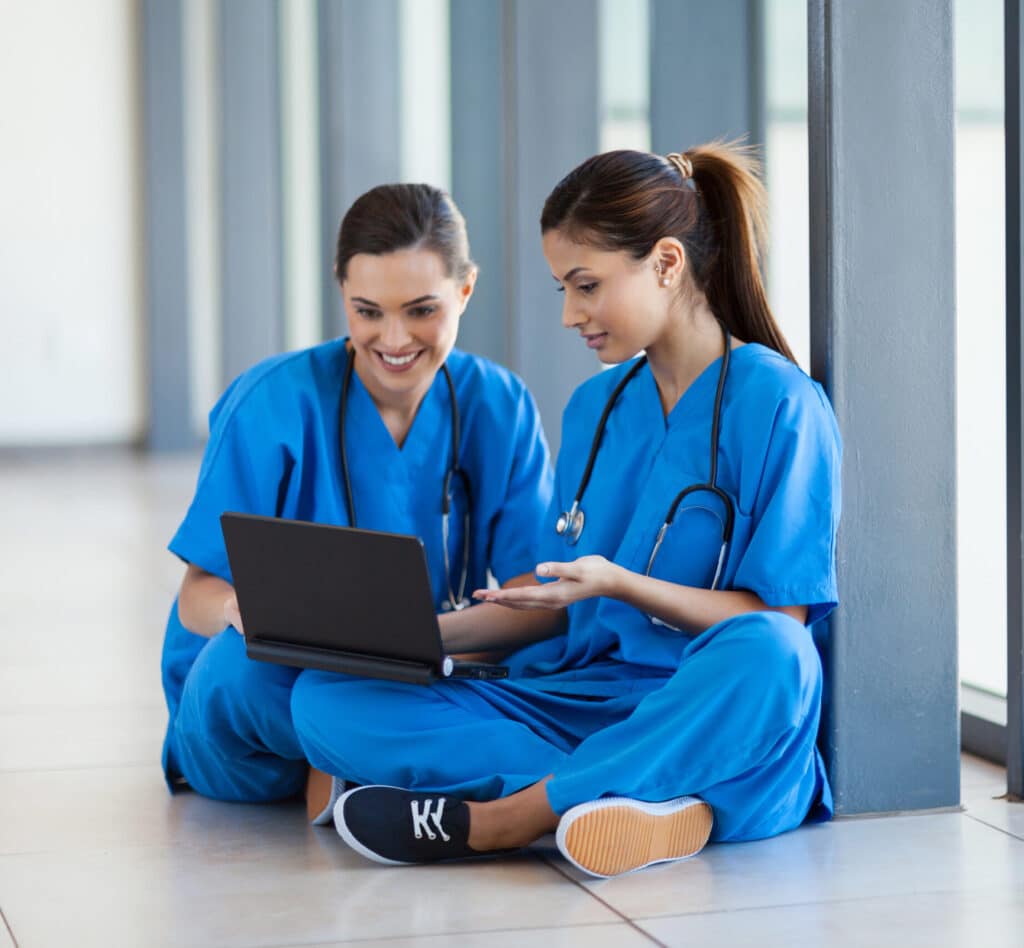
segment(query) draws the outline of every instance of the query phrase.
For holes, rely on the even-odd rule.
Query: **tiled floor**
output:
[[[162,624],[181,569],[162,549],[190,494],[196,459],[156,462],[119,456],[84,456],[74,460],[0,460],[0,909],[0,947],[201,945],[520,946],[756,945],[761,946],[1015,946],[1024,945],[1024,807],[996,799],[1006,786],[1002,771],[981,761],[964,758],[964,813],[836,822],[753,844],[712,847],[694,861],[604,882],[583,879],[547,847],[501,862],[405,869],[384,869],[351,853],[332,832],[306,826],[301,806],[248,807],[217,804],[191,794],[170,798],[163,787],[157,759],[165,716],[157,673]]]

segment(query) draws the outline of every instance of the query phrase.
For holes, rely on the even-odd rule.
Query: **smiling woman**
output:
[[[499,632],[508,612],[493,604],[478,605],[463,619],[464,591],[486,585],[489,573],[505,584],[532,581],[534,532],[552,494],[549,456],[534,401],[518,378],[492,362],[454,349],[461,318],[477,280],[462,217],[447,193],[426,185],[382,185],[361,196],[344,217],[338,237],[335,269],[352,336],[264,360],[233,381],[211,412],[211,432],[194,499],[169,548],[186,563],[186,572],[167,626],[161,671],[170,717],[164,752],[165,771],[172,787],[180,781],[213,798],[253,802],[280,799],[302,790],[309,768],[290,719],[289,700],[299,670],[249,660],[241,635],[242,623],[218,521],[225,510],[354,527],[362,528],[418,536],[424,544],[436,603],[448,652],[458,651],[460,637],[491,613]],[[324,805],[311,805],[311,816],[318,817]],[[541,616],[527,625],[551,625]]]
[[[397,444],[402,445],[419,402],[454,346],[460,316],[471,297],[476,277],[476,268],[468,269],[463,280],[457,282],[446,274],[443,258],[429,249],[404,249],[380,256],[359,254],[351,259],[341,286],[350,328],[350,344],[356,356],[355,371],[372,396]]]
[[[356,373],[373,398],[398,447],[402,447],[420,401],[454,346],[460,318],[472,295],[478,272],[470,257],[464,221],[451,199],[442,191],[417,185],[390,185],[372,189],[355,201],[343,220],[336,245],[335,269],[348,317]]]

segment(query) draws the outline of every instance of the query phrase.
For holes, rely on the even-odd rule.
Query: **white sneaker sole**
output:
[[[561,816],[556,835],[557,846],[568,861],[590,875],[603,878],[638,870],[657,863],[686,859],[700,852],[707,843],[713,824],[713,814],[710,805],[695,797],[683,797],[659,803],[650,803],[613,796],[575,806]]]

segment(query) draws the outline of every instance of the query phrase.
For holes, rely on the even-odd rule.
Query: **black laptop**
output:
[[[220,517],[241,615],[248,657],[285,665],[418,683],[447,678],[504,678],[509,671],[504,666],[454,660],[444,653],[433,601],[427,562],[422,542],[417,537],[227,512]]]

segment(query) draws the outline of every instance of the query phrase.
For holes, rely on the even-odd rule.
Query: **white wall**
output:
[[[31,0],[0,0],[0,345],[0,445],[129,440],[139,433],[143,417],[141,362],[141,245],[134,20],[129,0]]]

